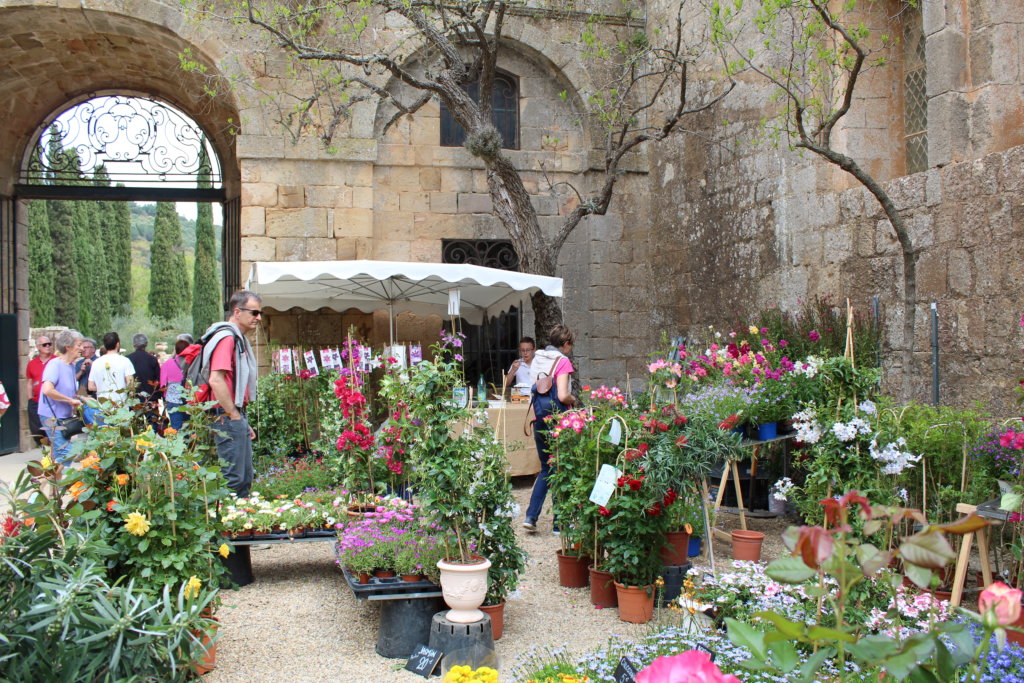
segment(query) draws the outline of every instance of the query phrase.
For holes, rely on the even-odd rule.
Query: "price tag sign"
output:
[[[304,357],[306,366],[309,371],[315,376],[319,374],[319,370],[317,364],[314,352],[311,350],[304,352]]]
[[[608,502],[615,489],[615,483],[622,474],[618,469],[609,464],[604,464],[601,468],[594,486],[590,495],[589,500],[600,506],[605,506]]]
[[[610,425],[607,435],[607,439],[613,444],[617,445],[620,443],[622,435],[622,425],[618,419],[613,419]]]
[[[324,349],[320,349],[319,354],[320,352],[321,365],[325,370],[334,368],[333,359],[330,349]]]
[[[627,657],[623,656],[620,660],[613,676],[613,680],[617,683],[635,683],[636,677],[640,670],[640,667]]]
[[[423,359],[422,346],[419,344],[413,344],[410,349],[410,363],[414,365],[420,363]]]
[[[438,649],[430,648],[423,644],[419,644],[410,656],[404,668],[425,678],[429,678],[433,673],[441,659],[444,653]]]

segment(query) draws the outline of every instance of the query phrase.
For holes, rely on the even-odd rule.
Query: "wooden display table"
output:
[[[989,555],[988,528],[984,527],[974,532],[970,532],[963,535],[959,554],[957,559],[951,593],[950,605],[954,607],[960,606],[970,560],[970,556],[975,535],[977,536],[980,564],[984,586],[990,585],[993,579]],[[981,514],[977,506],[959,502],[955,508],[958,513],[965,514],[977,512],[984,517],[993,525],[1000,525],[1005,517],[1003,512],[997,510],[995,515],[991,514]]]
[[[746,510],[737,460],[724,462],[713,511],[717,513],[723,511],[733,512],[733,509],[722,509],[722,502],[731,475],[736,496],[741,529],[747,530]],[[783,447],[783,466],[784,472],[788,472],[788,442],[796,435],[791,433],[782,435],[766,440],[756,440],[744,439],[741,445],[751,448],[750,482],[748,500],[753,497],[753,489],[757,471],[757,464],[763,446],[777,442]],[[712,531],[713,536],[722,540],[731,541],[731,534],[715,527]],[[705,480],[704,486],[706,491],[707,485]]]

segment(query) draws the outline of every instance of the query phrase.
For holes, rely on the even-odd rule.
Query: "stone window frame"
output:
[[[927,68],[925,56],[925,40],[921,8],[909,5],[905,5],[901,19],[902,37],[902,79],[904,140],[904,161],[907,174],[922,172],[929,168],[928,158],[927,95],[926,85],[927,77]]]
[[[498,68],[495,73],[494,86],[492,90],[492,121],[502,137],[504,149],[520,150],[520,117],[519,113],[520,93],[517,75]],[[443,100],[440,104],[440,124],[439,145],[443,147],[462,147],[465,141],[465,130],[455,121]],[[474,100],[479,99],[479,83],[473,82],[464,87]]]

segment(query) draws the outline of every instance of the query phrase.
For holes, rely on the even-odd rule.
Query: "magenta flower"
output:
[[[730,674],[723,674],[711,660],[707,653],[696,650],[690,650],[677,655],[659,657],[637,675],[636,683],[741,683],[740,679]]]
[[[817,341],[821,338],[818,332],[814,330],[813,330],[811,331],[810,331],[808,336],[811,341]]]

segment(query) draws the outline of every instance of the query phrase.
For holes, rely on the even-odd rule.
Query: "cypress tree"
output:
[[[186,305],[185,291],[182,286],[183,259],[180,223],[173,202],[157,202],[157,209],[154,224],[154,239],[151,246],[151,262],[149,302],[150,315],[167,321],[187,310]]]
[[[132,294],[132,275],[131,271],[132,259],[131,226],[130,208],[128,202],[110,202],[111,224],[108,228],[110,236],[107,261],[110,274],[110,295],[112,315],[127,315],[130,311],[130,305]]]
[[[198,339],[210,325],[221,319],[220,291],[216,253],[216,241],[213,223],[212,204],[199,202],[197,210],[195,252],[192,311],[194,336]],[[204,137],[201,149],[198,188],[207,188],[211,186],[210,177],[210,162],[206,150]]]
[[[56,200],[48,200],[47,204],[54,269],[54,323],[75,328],[79,327],[79,287],[78,274],[75,262],[75,226],[76,202]],[[74,184],[79,179],[79,165],[77,153],[72,149],[65,150],[61,148],[60,139],[55,127],[51,127],[48,144],[47,163],[52,170],[50,176],[51,184]]]
[[[79,291],[78,302],[79,307],[78,328],[83,334],[92,335],[95,331],[97,307],[96,303],[97,295],[95,288],[96,253],[93,247],[95,240],[92,230],[94,222],[94,203],[76,200],[73,204],[74,248],[74,263],[77,273]]]
[[[47,206],[45,200],[31,200],[28,207],[28,241],[29,263],[28,279],[30,308],[32,325],[36,327],[46,327],[54,324],[54,279],[55,275]]]

